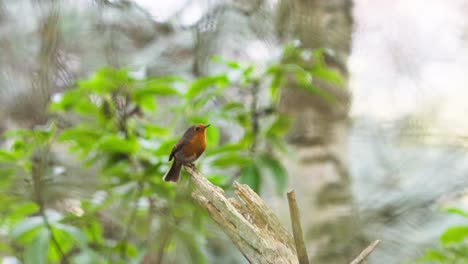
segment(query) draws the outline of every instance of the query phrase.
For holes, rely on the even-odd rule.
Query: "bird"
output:
[[[203,125],[205,124],[197,124],[188,128],[183,135],[179,140],[173,147],[169,156],[169,161],[174,160],[169,170],[163,178],[164,181],[169,182],[177,182],[180,176],[180,172],[183,165],[188,165],[194,167],[193,162],[199,158],[203,153],[206,147],[206,130],[211,124]]]

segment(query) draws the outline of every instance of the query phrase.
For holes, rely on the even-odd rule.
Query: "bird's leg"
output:
[[[189,163],[184,164],[194,170],[197,170],[196,166],[193,162],[189,162]]]

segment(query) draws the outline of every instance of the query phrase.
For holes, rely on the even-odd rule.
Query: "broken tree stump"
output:
[[[293,194],[290,194],[290,203],[296,208],[290,208],[293,217],[292,222],[295,235],[296,241],[302,241],[299,246],[300,255],[296,251],[296,246],[294,238],[282,224],[279,219],[256,193],[247,185],[234,182],[234,191],[236,197],[226,198],[223,190],[209,182],[206,178],[193,168],[185,166],[186,171],[191,175],[191,180],[194,185],[194,189],[192,196],[202,207],[206,209],[211,217],[231,239],[236,246],[250,263],[269,264],[283,263],[297,264],[308,263],[307,257],[307,253],[303,244],[300,223],[298,220],[298,211]],[[353,263],[360,263],[376,246],[374,244],[371,250],[365,249]]]

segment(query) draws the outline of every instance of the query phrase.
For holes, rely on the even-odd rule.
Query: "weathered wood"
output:
[[[295,199],[294,192],[289,192],[288,197],[291,213],[291,220],[294,232],[294,239],[278,218],[259,196],[248,186],[244,184],[234,183],[234,192],[237,197],[226,198],[223,190],[209,182],[206,178],[193,168],[185,166],[186,171],[191,175],[191,180],[194,186],[194,190],[192,196],[202,207],[206,209],[211,217],[229,237],[249,262],[257,264],[274,264],[278,263],[291,264],[308,263],[308,258],[302,235],[302,231],[299,220],[299,211]],[[376,241],[362,252],[351,264],[355,264],[359,263],[367,257],[377,245],[379,241]],[[299,254],[295,251],[297,246]]]
[[[296,255],[296,251],[293,239],[291,235],[284,227],[276,215],[268,207],[261,198],[246,185],[234,183],[235,192],[238,198],[225,198],[223,190],[212,184],[202,175],[192,168],[184,167],[191,176],[191,180],[195,187],[192,196],[200,205],[206,209],[212,218],[223,230],[230,238],[250,263],[272,264],[281,263],[286,263],[297,264],[298,260]]]
[[[287,193],[287,195],[290,213],[292,229],[296,247],[298,260],[300,264],[309,264],[309,260],[304,241],[303,235],[298,206],[296,200],[295,196],[295,192],[292,190]]]

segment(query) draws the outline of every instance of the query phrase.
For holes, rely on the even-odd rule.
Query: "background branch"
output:
[[[363,262],[375,249],[380,242],[380,240],[376,240],[361,252],[350,264],[358,264]]]
[[[301,223],[300,222],[300,218],[299,211],[295,196],[295,192],[292,190],[287,193],[288,202],[290,211],[291,223],[295,242],[297,253],[298,259],[300,264],[309,264],[309,260],[304,241]]]

